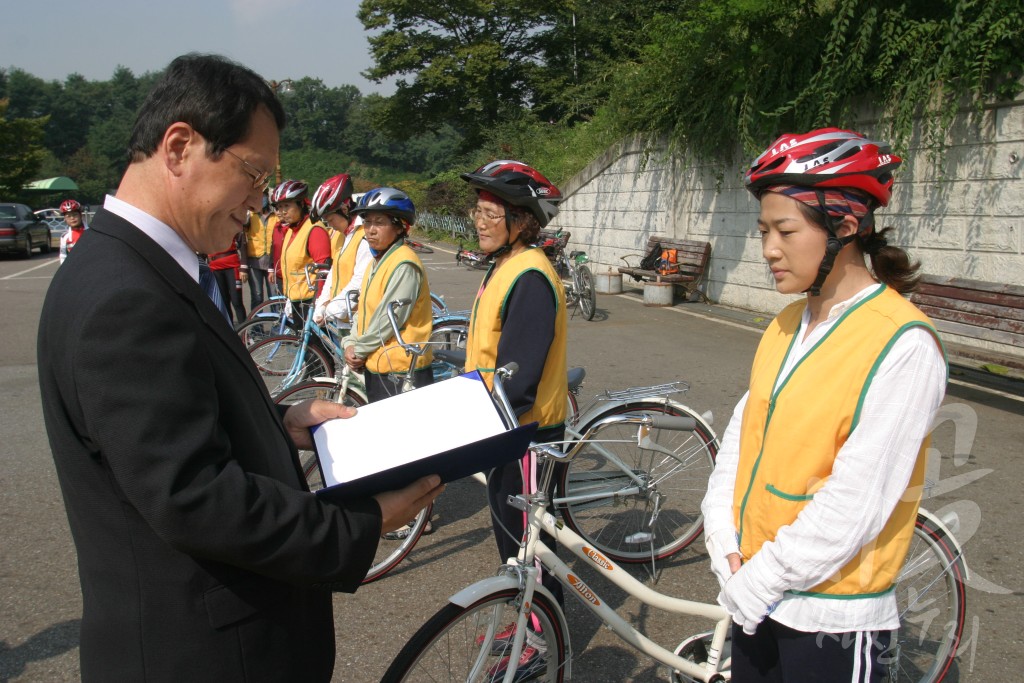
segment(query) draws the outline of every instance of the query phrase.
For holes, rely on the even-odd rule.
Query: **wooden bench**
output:
[[[911,301],[930,317],[939,331],[974,340],[999,343],[1021,349],[1021,354],[1005,353],[970,345],[946,343],[947,350],[952,356],[1024,370],[1024,286],[1002,284],[968,279],[923,275],[917,292],[911,294]]]
[[[642,256],[632,255],[621,257],[628,265],[617,269],[619,273],[633,277],[637,281],[671,283],[684,288],[688,300],[695,290],[703,301],[710,302],[704,292],[698,288],[703,279],[710,256],[711,243],[689,240],[678,240],[651,235]],[[662,275],[656,271],[629,265],[629,258],[642,259],[657,246],[661,249],[676,249],[679,273]]]

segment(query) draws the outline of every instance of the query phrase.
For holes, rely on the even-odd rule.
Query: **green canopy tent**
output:
[[[41,193],[52,192],[61,192],[76,191],[80,189],[71,178],[63,176],[59,176],[51,178],[33,181],[24,186],[24,191]]]

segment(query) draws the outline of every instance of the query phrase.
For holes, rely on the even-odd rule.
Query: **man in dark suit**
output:
[[[306,489],[295,447],[310,447],[309,427],[331,418],[350,416],[351,409],[318,400],[278,412],[238,337],[199,286],[196,253],[221,252],[244,226],[248,210],[256,211],[276,156],[285,113],[259,75],[219,57],[191,55],[174,60],[141,108],[130,141],[130,162],[115,198],[109,196],[69,260],[55,275],[42,312],[38,342],[39,372],[45,421],[78,557],[83,603],[80,654],[83,681],[329,681],[335,660],[331,589],[353,592],[371,564],[381,532],[399,527],[441,492],[438,477],[427,477],[404,490],[338,504],[323,503]]]

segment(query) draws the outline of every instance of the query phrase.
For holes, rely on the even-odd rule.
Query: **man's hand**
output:
[[[444,490],[445,486],[440,483],[440,477],[436,475],[429,475],[418,480],[404,489],[385,492],[373,496],[380,506],[382,514],[382,524],[381,533],[395,530],[406,524],[417,515],[419,511],[428,505]]]
[[[351,407],[320,399],[310,399],[291,406],[286,412],[283,421],[286,428],[293,441],[298,448],[308,450],[313,448],[312,438],[309,429],[331,419],[352,417],[357,411]]]
[[[243,270],[241,271],[240,272],[240,281],[244,283],[248,282],[249,276],[248,272]]]
[[[276,284],[276,272],[274,268],[272,268],[267,271],[268,282],[272,284]]]

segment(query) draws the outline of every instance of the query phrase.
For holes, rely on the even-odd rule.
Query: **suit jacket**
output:
[[[294,446],[243,344],[199,286],[163,249],[133,225],[102,210],[54,278],[42,310],[38,342],[39,373],[45,422],[78,558],[83,600],[80,654],[83,681],[328,681],[334,665],[334,639],[331,589],[354,591],[370,566],[380,534],[380,509],[373,499],[352,500],[341,506],[321,502],[307,490]]]

